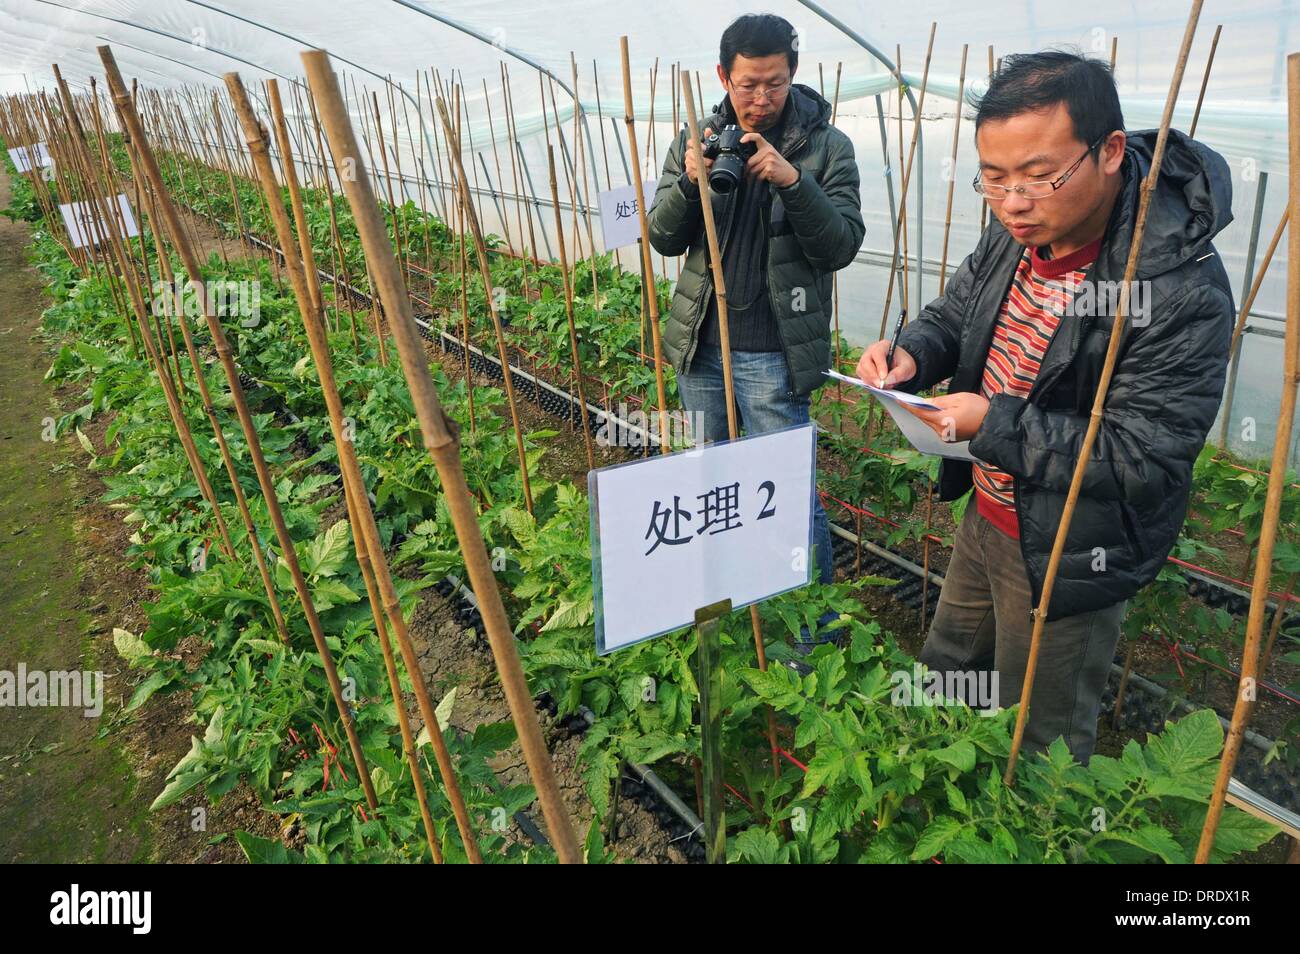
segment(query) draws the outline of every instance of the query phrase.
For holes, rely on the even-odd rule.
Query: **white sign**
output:
[[[729,598],[734,609],[807,584],[812,574],[812,512],[815,465],[815,425],[808,424],[592,471],[588,476],[597,650],[602,654],[694,623],[695,609]]]
[[[105,224],[99,221],[95,204],[90,202],[61,203],[60,208],[65,226],[74,246],[81,247],[100,244],[108,240],[108,233],[105,229]],[[126,231],[124,237],[128,238],[138,235],[139,231],[129,203],[125,194],[118,194],[117,199]],[[115,222],[119,229],[122,223]]]
[[[604,243],[607,250],[634,244],[641,238],[636,191],[634,184],[599,192],[599,204]],[[652,201],[657,182],[653,180],[643,183],[643,191],[647,201]]]
[[[43,168],[52,166],[52,160],[44,142],[37,142],[27,146],[21,146],[8,149],[9,155],[15,166],[18,173],[27,173],[36,168]]]

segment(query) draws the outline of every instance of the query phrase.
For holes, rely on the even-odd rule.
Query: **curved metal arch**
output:
[[[401,86],[390,79],[351,60],[333,51],[327,51],[331,57],[373,77],[393,88],[415,108],[425,146],[426,158],[420,160],[423,182],[436,208],[440,209],[444,222],[449,221],[446,209],[442,207],[440,194],[431,187],[433,180],[425,163],[428,157],[435,155],[435,149],[430,139],[428,129],[420,110],[418,102]],[[242,15],[200,0],[184,0],[189,3],[271,33],[310,49],[322,49],[313,43],[273,26],[250,19]]]
[[[49,0],[30,0],[34,2],[136,28],[194,48],[195,44],[190,40],[157,28],[120,18],[114,17]],[[234,60],[252,68],[266,72],[291,83],[297,82],[292,78],[235,54],[216,47],[201,45],[200,49]]]
[[[69,6],[50,0],[32,0],[35,2],[141,30],[194,48],[195,44],[190,40],[167,31],[128,20]],[[300,85],[300,81],[257,63],[217,47],[202,45],[199,49],[222,56],[282,79],[287,83]],[[169,57],[123,43],[124,46],[165,59],[177,62]],[[269,113],[269,104],[253,89],[249,90]],[[197,70],[220,78],[217,74],[189,64],[184,64]],[[107,37],[102,37],[110,43],[121,42]],[[289,131],[293,137],[293,129]],[[299,144],[300,151],[304,148]]]
[[[812,0],[797,0],[800,4],[820,17],[876,58],[897,80],[911,104],[917,129],[917,162],[922,174],[924,167],[924,135],[920,128],[921,118],[917,101],[898,68],[884,53],[862,35]],[[917,209],[916,224],[916,296],[912,313],[918,313],[925,301],[923,294],[924,177],[921,173],[916,180]],[[891,222],[894,233],[898,232],[897,219]]]
[[[392,0],[398,5],[459,31],[529,65],[548,76],[570,96],[583,125],[584,135],[588,148],[590,167],[594,178],[598,167],[587,115],[573,89],[559,77],[527,54],[504,43],[495,41],[469,26],[442,14],[436,13],[418,5],[410,0]],[[586,205],[590,204],[579,189],[578,194],[579,201]],[[563,128],[557,131],[563,143]],[[576,181],[576,167],[573,175]]]

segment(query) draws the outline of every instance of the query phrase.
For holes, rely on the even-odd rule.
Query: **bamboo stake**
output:
[[[834,346],[832,364],[832,369],[838,372],[841,370],[840,351],[842,342],[840,326],[839,298],[838,289],[838,272],[832,274],[832,295],[834,330]],[[834,127],[837,118],[842,72],[842,61],[838,61],[837,65],[830,123]],[[842,402],[843,398],[843,381],[837,381],[836,399]],[[840,432],[842,433],[843,422],[841,417]],[[821,66],[819,62],[819,76],[821,71]]]
[[[223,367],[234,404],[282,552],[281,558],[291,574],[339,713],[370,808],[376,808],[377,800],[351,712],[343,696],[338,674],[277,497],[273,478],[264,456],[252,416],[247,404],[230,347],[219,321],[205,300],[203,310],[214,348]],[[155,192],[165,221],[191,281],[201,299],[205,299],[201,266],[184,230],[170,196],[165,190],[161,173],[138,116],[132,105],[110,47],[101,45],[98,50],[107,75],[108,84],[122,120],[138,150],[141,165]]]
[[[443,204],[443,208],[449,219],[451,214],[450,202],[447,196],[448,175],[444,173],[439,126],[438,122],[433,122],[432,127],[436,164],[435,168],[438,178],[439,194]],[[426,90],[430,103],[431,115],[434,101],[430,72],[426,70],[424,75]]]
[[[994,78],[996,71],[994,52],[994,47],[991,43],[988,47],[988,79],[990,86]],[[980,208],[980,231],[983,232],[987,224],[989,211],[989,207],[988,203],[982,201]],[[1114,56],[1116,47],[1113,42],[1112,49],[1112,70],[1114,66]]]
[[[166,362],[158,352],[147,324],[148,310],[133,271],[127,267],[127,253],[123,246],[116,224],[107,212],[107,199],[95,193],[90,199],[96,206],[95,216],[103,225],[113,253],[118,260],[130,297],[133,315],[139,328],[146,352],[160,383],[174,427],[201,492],[212,509],[222,548],[231,560],[235,561],[235,552],[214,491],[191,433],[180,399],[166,370]],[[69,124],[80,123],[66,84],[56,64],[53,69],[59,93],[65,104],[66,119]],[[84,131],[73,127],[72,139],[82,150],[86,149]]]
[[[503,194],[505,181],[499,155],[492,112],[490,95],[485,76],[482,80],[484,99],[488,120],[488,126],[494,161],[498,176],[497,182],[501,183]],[[507,245],[513,247],[514,243],[510,229],[509,217],[503,204],[501,217]]]
[[[1211,72],[1215,54],[1222,29],[1222,23],[1216,26],[1206,64],[1191,124],[1188,133],[1188,138],[1194,138]]]
[[[904,314],[908,314],[909,300],[909,283],[906,279],[907,265],[907,199],[920,131],[922,111],[925,101],[937,22],[932,22],[929,37],[915,122],[905,165],[902,154],[902,125],[903,80],[900,66],[898,71],[899,91],[899,165],[903,170],[903,179],[899,195],[898,217],[894,232],[894,246],[892,254],[884,309],[882,315],[880,337],[885,338],[896,273],[899,269],[900,246],[902,251],[902,276],[898,278],[900,302]],[[901,64],[901,52],[897,58]]]
[[[368,180],[365,175],[343,181],[368,258],[372,257],[378,292],[384,299],[425,444],[438,469],[469,576],[477,600],[519,738],[559,860],[565,863],[579,863],[582,859],[554,775],[518,655],[514,637],[498,591],[462,466],[457,431],[442,409],[427,365],[424,349],[413,322],[409,301]],[[325,51],[315,50],[301,53],[310,85],[315,93],[336,167],[348,160],[361,162],[355,136]]]
[[[227,177],[228,187],[231,193],[236,227],[239,233],[239,239],[249,256],[254,253],[251,244],[247,239],[246,234],[247,230],[237,186],[235,182],[233,170],[233,163],[223,163]],[[219,112],[215,106],[217,94],[213,91],[214,107],[213,111],[215,132],[221,152],[225,154],[226,146],[223,125],[219,117]]]
[[[1300,244],[1291,241],[1288,250],[1288,268],[1287,317],[1283,379],[1278,421],[1252,587],[1238,691],[1231,721],[1195,860],[1198,865],[1209,861],[1229,786],[1252,709],[1257,688],[1259,652],[1287,470],[1300,376]],[[1300,201],[1300,52],[1287,56],[1289,175],[1289,204],[1293,209]]]
[[[473,237],[488,310],[492,320],[514,432],[526,509],[530,515],[534,512],[522,427],[518,413],[508,352],[498,310],[486,249],[480,229],[478,215],[473,205],[461,158],[461,143],[453,128],[444,100],[439,96],[437,106],[449,145],[448,151],[456,169],[462,207]]]
[[[1278,600],[1278,604],[1273,616],[1267,641],[1260,658],[1259,673],[1267,673],[1272,654],[1282,623],[1286,616],[1299,574],[1292,571],[1282,592],[1284,598]]]
[[[516,159],[513,113],[511,108],[505,63],[500,62],[501,79],[506,128],[507,149],[509,153],[515,199],[516,221],[522,247],[524,233],[522,204],[524,200],[523,191]],[[532,216],[528,215],[528,238],[529,246],[521,249],[523,253],[523,284],[525,301],[531,301],[530,275],[531,260],[536,254],[536,248],[532,225]]]
[[[1282,236],[1288,225],[1291,208],[1288,204],[1282,215],[1271,239],[1260,267],[1255,276],[1248,294],[1241,305],[1233,331],[1229,351],[1230,357],[1235,357],[1241,344],[1247,319]],[[1234,359],[1231,365],[1226,389],[1227,399],[1220,431],[1219,444],[1220,448],[1227,450],[1230,413],[1237,379],[1238,363]]]
[[[963,44],[959,80],[956,115],[954,121],[945,217],[944,232],[941,257],[941,268],[938,291],[940,296],[944,295],[951,225],[957,161],[965,77],[969,44]]]
[[[1158,179],[1173,113],[1203,1],[1193,0],[1152,157],[1150,170],[1142,185],[1138,209],[1119,302],[1110,332],[1107,350],[1087,428],[1079,449],[1077,460],[1043,582],[1040,601],[1033,614],[1034,621],[1017,719],[1004,780],[1007,785],[1012,785],[1027,722],[1043,631],[1057,574],[1084,476],[1103,416],[1105,399],[1113,374],[1124,324],[1128,317],[1132,286],[1141,249],[1151,198]]]
[[[583,189],[587,189],[586,149],[584,124],[579,121],[585,116],[578,93],[579,83],[576,56],[570,52],[573,85],[575,158],[577,179]],[[601,301],[599,291],[598,273],[596,259],[597,254],[592,224],[591,207],[592,192],[588,189],[583,202],[583,215],[585,219],[593,287],[592,296],[593,308],[599,309]],[[592,169],[592,177],[595,182],[595,190],[599,191],[598,170]],[[577,211],[575,206],[575,233],[577,229]]]
[[[392,143],[391,148],[396,169],[396,182],[400,201],[394,209],[396,227],[402,230],[406,261],[405,265],[408,285],[412,284],[411,279],[410,260],[413,256],[411,248],[410,234],[405,218],[401,213],[407,203],[401,158],[401,153],[394,98],[394,85],[390,75],[385,87],[388,101],[392,134]],[[381,134],[381,145],[383,140]]]
[[[465,236],[465,212],[462,203],[458,200],[450,207],[457,236],[456,246],[459,271],[459,297],[461,313],[462,351],[467,400],[471,436],[476,434],[476,424],[474,384],[470,354],[471,334],[468,304],[468,260]],[[461,90],[458,85],[452,90],[456,140],[460,143],[461,123],[460,103]],[[453,179],[458,180],[453,169]],[[437,108],[431,102],[431,109]]]
[[[739,437],[733,381],[725,281],[712,204],[712,191],[705,168],[701,142],[697,132],[689,138],[699,173],[700,198],[716,295],[723,376],[729,436],[733,440]],[[761,671],[767,671],[767,658],[757,603],[752,603],[749,608],[758,666]],[[694,93],[691,88],[690,71],[682,69],[680,73],[689,128],[694,132],[699,130]],[[780,776],[774,716],[770,705],[766,705],[768,739],[772,757],[772,768],[775,778]],[[629,107],[630,114],[630,89],[625,85]],[[624,36],[624,55],[626,59],[626,40]],[[645,230],[645,220],[643,216],[643,238]]]
[[[426,153],[425,137],[419,136],[419,150],[415,172],[421,217],[420,220],[423,250],[423,260],[425,267],[432,271],[435,267],[432,256],[429,234],[430,230],[430,215],[427,208],[424,170]],[[415,89],[415,106],[417,114],[417,120],[423,127],[423,119],[418,78],[417,73]],[[405,92],[402,86],[398,83],[398,89],[402,94],[403,125],[409,130],[410,125]],[[432,299],[433,283],[430,279],[430,294]]]
[[[306,304],[312,320],[320,324],[323,331],[325,319],[314,254],[304,207],[300,195],[297,202],[291,202],[301,266],[309,277],[304,283],[307,294]],[[236,73],[226,74],[226,82],[256,168],[261,158],[258,151],[267,152],[267,142],[252,134],[260,128]],[[284,112],[277,79],[271,78],[266,85],[269,105],[275,125],[285,184],[290,187],[291,197],[298,187],[292,149],[286,130],[283,136],[279,135],[279,122]],[[289,231],[287,236],[280,234],[279,219],[283,209],[283,201],[267,153],[265,157],[273,188],[267,188],[265,181],[262,185],[272,209],[272,220],[293,286],[293,274],[288,262],[294,240],[294,231]]]
[[[604,129],[604,119],[596,61],[593,57],[592,63],[593,73],[593,85],[595,92],[597,107],[598,128],[600,133],[601,148],[606,177],[606,189],[612,189],[612,181],[610,170],[609,156],[606,135]],[[616,247],[613,251],[616,270],[622,274],[623,268],[620,253],[620,249]],[[597,191],[599,191],[599,168],[592,171],[596,183]],[[676,103],[674,109],[674,130],[677,126],[676,117]]]
[[[1112,717],[1112,727],[1116,730],[1120,729],[1127,688],[1141,634],[1131,639],[1125,658],[1125,662],[1117,689],[1115,702]]]
[[[347,436],[342,402],[335,378],[323,321],[315,309],[320,294],[311,292],[312,274],[294,246],[293,232],[281,202],[272,202],[275,231],[285,255],[285,266],[293,286],[329,416],[332,435],[346,484],[351,486],[351,511],[354,529],[361,535],[388,620],[394,631],[433,747],[442,779],[469,859],[476,864],[482,861],[468,813],[424,677],[409,634],[365,488],[364,480],[352,441]],[[281,194],[270,163],[266,138],[236,72],[224,76],[264,190],[269,198]],[[268,81],[270,105],[295,218],[303,215],[303,203],[292,160],[292,154],[276,80]],[[386,637],[380,639],[397,711],[404,712],[400,685]],[[420,769],[408,726],[402,736],[414,778],[419,778]],[[436,839],[430,819],[425,826],[432,847]]]
[[[387,189],[389,209],[392,217],[394,238],[399,261],[403,263],[409,285],[409,266],[405,266],[404,238],[389,165],[377,94],[370,90],[376,136]]]
[[[317,154],[320,158],[324,189],[327,199],[330,221],[332,253],[336,266],[336,275],[340,276],[345,287],[342,297],[348,310],[350,335],[354,352],[360,354],[354,297],[351,292],[352,280],[338,223],[334,191],[325,157],[320,125],[314,98],[309,90],[304,93],[310,110]],[[335,281],[336,316],[339,284]]]
[[[641,265],[643,272],[642,284],[649,314],[654,360],[660,432],[660,450],[663,455],[672,451],[668,416],[657,290],[654,275],[643,182],[639,169],[635,169],[635,159],[638,154],[632,96],[628,41],[627,35],[619,37],[623,80],[625,121],[633,164],[632,177],[635,188],[641,237],[640,242]]]
[[[551,192],[556,223],[561,270],[563,278],[566,312],[576,388],[581,414],[582,427],[589,470],[595,469],[594,453],[583,384],[583,373],[578,344],[574,315],[574,299],[573,282],[569,270],[561,220],[553,148],[548,146],[548,160]]]
[[[218,447],[259,573],[278,634],[285,645],[290,645],[290,638],[282,608],[235,463],[208,386],[205,371],[182,307],[180,284],[172,270],[169,258],[163,254],[160,238],[163,229],[156,199],[142,167],[138,144],[133,142],[128,150],[133,179],[148,201],[148,221],[158,250],[160,270],[167,285],[173,292],[171,299],[175,304],[178,320],[201,402]],[[195,290],[202,295],[202,286]]]
[[[526,209],[528,204],[528,197],[525,192],[528,171],[525,164],[517,128],[517,121],[513,101],[513,90],[507,64],[503,62],[504,88],[506,93],[507,113],[512,133],[513,148],[511,152],[513,164],[517,158],[520,169],[517,190],[523,199]],[[532,246],[525,262],[525,276],[528,276],[533,265],[538,263],[539,257],[537,238],[533,225],[533,216],[531,211],[527,211],[525,215],[528,225],[529,239]],[[533,208],[537,203],[535,193],[532,197]],[[541,227],[540,210],[536,216]]]

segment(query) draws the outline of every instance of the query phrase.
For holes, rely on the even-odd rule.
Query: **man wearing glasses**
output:
[[[976,138],[980,167],[974,185],[995,213],[989,226],[938,297],[902,332],[890,366],[887,340],[868,347],[857,369],[863,381],[916,392],[949,380],[948,394],[930,400],[942,410],[917,413],[947,441],[968,440],[977,464],[944,459],[940,480],[941,499],[957,499],[973,486],[935,615],[920,658],[933,670],[995,673],[1002,707],[1020,700],[1033,621],[1049,559],[1099,381],[1138,211],[1140,186],[1150,167],[1156,131],[1126,132],[1113,79],[1105,63],[1054,51],[1006,57],[976,109]],[[1223,387],[1233,313],[1231,287],[1211,239],[1231,221],[1231,180],[1225,160],[1206,147],[1172,130],[1150,204],[1130,307],[1096,443],[1087,467],[1046,618],[1025,738],[1027,748],[1042,749],[1060,735],[1083,763],[1095,748],[1099,698],[1108,678],[1128,598],[1155,578],[1180,532],[1187,508],[1193,466],[1217,411]]]
[[[738,125],[742,145],[752,150],[736,188],[711,192],[728,302],[728,330],[738,421],[750,435],[808,422],[810,393],[827,380],[823,373],[831,364],[832,274],[853,261],[866,232],[860,209],[859,174],[850,139],[830,124],[831,105],[811,87],[792,83],[798,63],[797,36],[788,20],[772,15],[747,15],[735,20],[722,34],[717,75],[728,96],[702,121],[704,138]],[[728,437],[721,355],[721,339],[692,140],[684,128],[670,148],[648,217],[650,244],[663,255],[687,254],[670,309],[663,323],[663,350],[675,369],[683,406],[704,429],[695,439],[714,442]],[[824,583],[832,580],[829,525],[819,503],[814,510],[814,545],[819,577]],[[719,160],[705,158],[705,177]]]

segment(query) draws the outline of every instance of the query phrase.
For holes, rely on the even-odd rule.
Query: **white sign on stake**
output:
[[[52,166],[52,160],[44,142],[37,142],[27,146],[21,146],[8,149],[9,156],[13,162],[18,173],[27,173],[33,170]]]
[[[599,192],[599,208],[605,249],[609,250],[635,244],[641,237],[635,184]],[[654,194],[657,181],[643,182],[643,190],[648,202]]]
[[[695,609],[729,598],[735,609],[807,584],[812,578],[812,513],[815,465],[815,425],[809,424],[590,471],[591,540],[597,649],[600,655],[694,623]]]
[[[60,204],[60,208],[65,226],[74,246],[81,247],[101,244],[109,239],[105,224],[100,222],[94,202],[73,202]],[[139,231],[129,203],[125,194],[118,194],[117,199],[126,231],[124,237],[129,238],[138,235]]]

